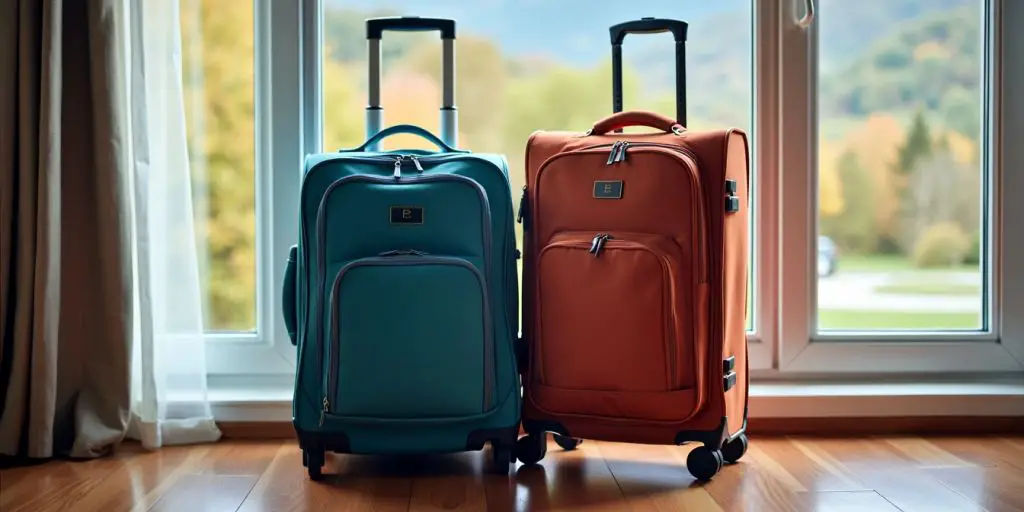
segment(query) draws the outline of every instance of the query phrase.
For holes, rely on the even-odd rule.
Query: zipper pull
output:
[[[396,250],[391,250],[382,252],[378,254],[378,257],[407,256],[426,256],[428,253],[412,249],[398,249]]]
[[[606,162],[606,165],[610,165],[616,161],[617,153],[619,147],[622,142],[620,141],[616,141],[611,148],[609,156]]]
[[[329,407],[329,402],[327,397],[325,396],[322,403],[322,409],[320,413],[319,424],[322,427],[324,423],[326,413]]]
[[[599,234],[592,239],[592,244],[589,252],[593,254],[596,257],[598,257],[605,244],[608,240],[613,238],[610,234]]]
[[[417,157],[413,155],[409,156],[409,157],[412,161],[417,171],[422,172],[424,170],[419,161]]]
[[[618,158],[614,161],[618,162],[622,162],[626,160],[626,153],[629,143],[623,141],[619,148],[619,153]]]
[[[393,178],[397,180],[401,178],[401,164],[403,157],[398,155],[395,159],[394,168]]]

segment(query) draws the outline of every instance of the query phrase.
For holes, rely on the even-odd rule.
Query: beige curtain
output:
[[[122,18],[115,0],[5,0],[0,3],[0,342],[0,455],[35,458],[62,456],[91,458],[107,453],[125,437],[131,407],[131,273],[127,216],[124,146],[126,134],[124,78],[116,66]]]

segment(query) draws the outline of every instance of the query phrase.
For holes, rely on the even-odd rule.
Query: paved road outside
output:
[[[832,310],[953,312],[979,312],[982,304],[980,295],[921,295],[883,294],[875,291],[875,287],[897,282],[906,282],[909,276],[918,281],[928,278],[919,273],[893,272],[840,272],[832,276],[818,279],[818,308]],[[932,276],[931,279],[940,279],[942,283],[955,283],[978,284],[982,281],[979,273],[965,272],[951,272]]]

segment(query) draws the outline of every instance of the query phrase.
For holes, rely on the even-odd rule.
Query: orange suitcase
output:
[[[546,453],[546,432],[553,432],[558,445],[570,450],[582,439],[657,444],[703,443],[688,455],[687,468],[697,479],[706,480],[743,455],[748,444],[745,432],[748,389],[745,308],[747,289],[749,148],[746,134],[740,130],[691,131],[685,128],[685,45],[687,24],[683,21],[645,18],[611,27],[614,113],[584,133],[539,131],[530,136],[526,151],[526,182],[519,210],[525,231],[522,370],[524,391],[523,428],[527,434],[518,441],[517,455],[524,464],[536,464]],[[621,45],[626,33],[673,32],[676,41],[677,119],[644,110],[622,112]],[[621,133],[621,129],[632,125],[653,128],[643,133]]]

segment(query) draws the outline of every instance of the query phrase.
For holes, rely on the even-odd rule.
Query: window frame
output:
[[[779,225],[780,276],[785,275],[786,288],[780,292],[781,310],[777,368],[780,373],[862,373],[1019,372],[1024,370],[1024,331],[1019,320],[1003,312],[1014,311],[1006,306],[1024,304],[1024,286],[1011,286],[1023,282],[1021,268],[1002,264],[1022,257],[1022,232],[1003,229],[1002,219],[1024,214],[1020,204],[1001,198],[1007,186],[1023,190],[1019,174],[1004,173],[1002,169],[1019,167],[1022,160],[1020,148],[1001,143],[1003,139],[1013,139],[1011,133],[1020,133],[1020,119],[1011,119],[1002,90],[1014,90],[1005,85],[1021,72],[1004,57],[1006,48],[1021,50],[1020,38],[1003,29],[1007,19],[1020,19],[1020,6],[1010,7],[1002,0],[984,0],[986,61],[985,100],[987,113],[985,166],[987,173],[985,215],[990,219],[984,271],[990,280],[985,301],[989,332],[937,332],[903,333],[864,331],[853,334],[824,334],[817,332],[817,284],[816,261],[817,239],[817,201],[806,200],[817,197],[817,56],[817,22],[804,29],[794,21],[804,13],[792,11],[781,17],[778,28],[780,51],[781,112],[779,131],[781,135],[781,206],[779,214],[786,222]]]
[[[257,218],[256,255],[257,328],[255,333],[207,334],[206,350],[208,375],[215,377],[232,377],[256,375],[293,375],[296,361],[296,348],[292,345],[283,322],[281,292],[289,249],[297,241],[298,225],[293,212],[297,211],[301,180],[301,164],[304,154],[310,151],[310,133],[318,130],[316,116],[308,115],[311,103],[317,100],[319,80],[312,80],[305,73],[317,73],[318,69],[308,71],[303,63],[303,53],[310,45],[302,38],[319,38],[318,10],[308,8],[315,2],[275,2],[271,0],[249,0],[254,2],[254,109],[256,137],[255,201]]]
[[[964,372],[1021,372],[1024,368],[1024,315],[1001,314],[1005,311],[1024,311],[1024,269],[1002,263],[1024,257],[1024,230],[1003,230],[1002,218],[1024,217],[1024,204],[1001,200],[1002,190],[1024,190],[1024,173],[1002,173],[1003,168],[1024,168],[1024,148],[1000,142],[1024,131],[1024,98],[1000,95],[1008,83],[1024,84],[1024,64],[1001,59],[1005,47],[1024,52],[1024,36],[1000,28],[1010,19],[1024,19],[1024,5],[1000,0],[987,0],[993,12],[992,48],[991,113],[991,226],[990,247],[992,335],[971,340],[943,334],[911,338],[867,333],[856,340],[812,337],[816,313],[815,289],[816,201],[806,201],[816,195],[816,61],[815,47],[816,22],[805,30],[795,25],[803,3],[752,0],[752,103],[751,156],[752,174],[754,310],[753,331],[748,332],[750,367],[755,378],[783,375],[800,378],[826,373],[865,374]],[[303,155],[321,150],[322,101],[320,88],[323,18],[321,0],[290,2],[253,0],[255,24],[257,249],[257,333],[248,335],[210,334],[206,349],[210,375],[235,379],[249,375],[293,376],[297,353],[283,326],[281,292],[287,255],[298,234],[297,211]]]

